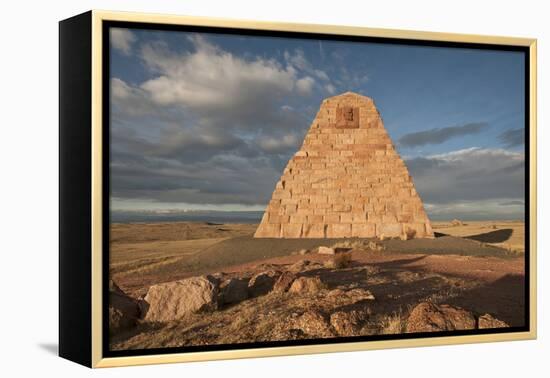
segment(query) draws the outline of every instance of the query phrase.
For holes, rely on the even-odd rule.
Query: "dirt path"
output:
[[[192,271],[217,269],[258,260],[289,255],[293,252],[302,249],[314,249],[320,246],[330,246],[340,242],[352,242],[360,239],[256,239],[248,235],[224,240],[209,247],[185,261],[186,269]],[[400,240],[388,240],[377,243],[383,246],[385,250],[393,254],[416,254],[414,253],[441,255],[484,256],[501,257],[509,257],[507,250],[473,240],[450,236],[444,236],[433,239],[417,239],[404,241]]]
[[[270,238],[256,239],[252,237],[251,231],[255,225],[217,225],[202,223],[181,223],[118,225],[113,225],[111,249],[111,274],[123,289],[135,295],[140,295],[152,284],[176,280],[195,275],[226,270],[233,266],[248,264],[255,264],[259,261],[287,257],[301,249],[314,250],[319,246],[330,246],[340,242],[351,243],[360,239],[274,239]],[[432,256],[414,264],[410,262],[411,268],[435,266],[437,261],[443,266],[451,261],[450,268],[461,274],[467,272],[475,276],[477,268],[471,269],[469,257],[487,257],[485,267],[480,267],[479,271],[495,269],[493,265],[503,264],[499,260],[506,260],[512,258],[509,251],[480,241],[451,236],[442,236],[434,239],[394,240],[376,241],[385,250],[381,253],[353,257],[363,259],[363,263],[370,263],[368,259],[405,259],[409,256],[424,255]],[[443,255],[458,256],[441,260]],[[461,257],[464,258],[465,264],[459,264]]]

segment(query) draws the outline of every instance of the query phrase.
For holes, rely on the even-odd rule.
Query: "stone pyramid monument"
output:
[[[396,151],[372,99],[352,92],[348,92],[324,100],[306,136],[301,148],[290,160],[277,184],[254,237],[259,238],[326,238],[369,237],[432,238],[433,234],[429,220],[405,164]]]

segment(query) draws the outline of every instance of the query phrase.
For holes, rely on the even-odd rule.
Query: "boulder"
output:
[[[478,328],[480,329],[501,328],[505,328],[510,326],[505,322],[493,317],[493,316],[489,314],[481,315],[478,319]]]
[[[231,279],[226,280],[220,284],[220,295],[221,303],[226,304],[238,303],[248,298],[248,281],[234,278],[229,278]]]
[[[368,319],[368,312],[360,310],[352,310],[350,311],[338,311],[334,313],[330,316],[330,322],[333,328],[339,336],[356,336],[360,331],[364,322]]]
[[[447,305],[437,305],[430,302],[423,302],[416,306],[411,312],[407,320],[406,332],[410,333],[423,332],[430,332],[447,331],[475,329],[476,325],[476,320],[472,313],[460,308]]]
[[[300,294],[314,294],[325,288],[325,286],[322,282],[319,277],[300,277],[295,279],[290,287],[288,291],[291,293]]]
[[[320,246],[319,248],[318,246],[318,254],[330,255],[334,255],[335,253],[335,252],[334,248],[332,248],[324,246]]]
[[[323,267],[323,265],[319,263],[310,261],[308,260],[299,260],[293,264],[288,267],[287,270],[293,272],[299,272],[311,270],[315,269],[319,269]]]
[[[276,280],[281,273],[277,271],[272,270],[259,273],[255,275],[249,280],[248,285],[248,292],[251,297],[255,297],[266,294],[272,290]]]
[[[293,272],[287,271],[281,274],[278,278],[273,287],[273,291],[276,292],[284,292],[288,291],[296,277],[296,276]]]
[[[358,302],[367,300],[371,301],[375,300],[375,296],[369,290],[361,288],[356,288],[348,290],[345,293],[346,296],[352,299],[353,303],[357,303]]]
[[[149,288],[144,298],[148,305],[148,309],[144,316],[145,320],[153,322],[165,322],[180,319],[190,313],[215,310],[218,306],[218,300],[219,284],[218,280],[211,276],[199,276],[177,281],[154,285]]]
[[[131,328],[135,326],[140,315],[140,309],[138,305],[138,301],[125,294],[112,279],[109,283],[109,332],[111,335]]]

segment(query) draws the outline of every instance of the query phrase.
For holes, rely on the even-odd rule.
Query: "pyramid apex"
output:
[[[341,94],[342,95],[352,95],[366,97],[366,96],[360,94],[352,91],[347,91]]]
[[[325,100],[334,99],[345,97],[353,97],[372,101],[372,98],[355,92],[349,91],[347,91],[340,94],[326,98]]]

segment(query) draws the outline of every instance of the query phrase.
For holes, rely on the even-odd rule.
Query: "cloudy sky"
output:
[[[111,205],[113,210],[263,210],[287,161],[300,146],[323,98],[351,90],[372,97],[382,116],[386,128],[409,169],[431,218],[496,219],[523,217],[524,185],[524,58],[522,53],[380,44],[127,29],[112,29],[110,34],[111,88]]]

